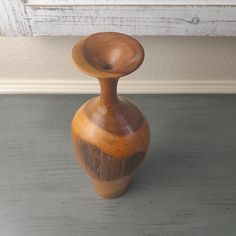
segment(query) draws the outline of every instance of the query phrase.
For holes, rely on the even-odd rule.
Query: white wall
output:
[[[202,92],[218,92],[224,92],[218,90],[222,88],[226,90],[225,92],[236,92],[236,38],[222,37],[137,37],[144,47],[146,55],[144,63],[138,71],[122,79],[120,86],[125,90],[126,82],[128,87],[127,92],[201,92],[206,86],[208,90]],[[41,92],[45,91],[50,92],[93,92],[97,85],[94,79],[88,77],[77,70],[71,62],[70,56],[72,47],[80,37],[0,37],[0,92]]]

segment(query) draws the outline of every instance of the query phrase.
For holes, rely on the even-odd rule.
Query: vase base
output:
[[[93,179],[94,186],[97,193],[99,195],[105,198],[117,198],[123,195],[127,190],[129,186],[131,179],[132,175],[128,175],[128,176],[123,177],[113,181],[101,181],[95,180]]]

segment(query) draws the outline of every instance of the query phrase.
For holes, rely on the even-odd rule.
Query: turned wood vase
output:
[[[71,128],[74,148],[78,159],[81,165],[91,177],[98,195],[108,198],[120,197],[127,189],[133,173],[143,160],[147,151],[149,143],[149,126],[146,118],[137,106],[125,97],[117,96],[117,83],[120,77],[124,76],[136,70],[142,64],[144,57],[144,50],[140,43],[132,37],[123,34],[111,32],[106,32],[102,33],[97,33],[80,39],[73,48],[72,53],[72,59],[76,66],[83,72],[98,79],[100,84],[101,91],[100,96],[93,98],[80,107],[73,118]]]

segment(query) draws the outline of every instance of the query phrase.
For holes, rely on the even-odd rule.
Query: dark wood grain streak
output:
[[[78,157],[81,163],[86,169],[91,176],[96,179],[102,181],[110,181],[115,180],[122,177],[130,175],[141,163],[143,160],[146,152],[140,152],[136,153],[131,156],[119,159],[108,154],[104,152],[100,149],[95,146],[84,141],[81,139],[77,141],[78,145],[78,150],[79,155]]]

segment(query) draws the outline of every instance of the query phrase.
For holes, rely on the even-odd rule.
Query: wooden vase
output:
[[[97,193],[106,198],[113,198],[121,196],[127,189],[134,171],[140,164],[143,160],[149,144],[149,126],[147,120],[137,106],[126,98],[117,96],[117,83],[119,78],[136,70],[142,64],[144,57],[144,50],[138,41],[131,37],[123,34],[111,32],[105,33],[97,33],[83,38],[73,47],[72,54],[73,62],[83,72],[98,79],[100,83],[101,91],[100,96],[92,99],[82,105],[75,115],[72,121],[72,134],[73,144],[78,158],[82,166],[92,178]]]

